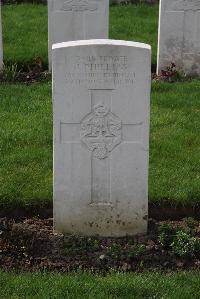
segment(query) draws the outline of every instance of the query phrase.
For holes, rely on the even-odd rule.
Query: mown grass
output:
[[[52,201],[52,117],[51,94],[51,82],[27,86],[21,85],[1,85],[0,92],[0,117],[1,121],[0,136],[0,203],[10,205],[45,204]],[[159,204],[166,200],[173,205],[179,203],[192,205],[200,201],[200,186],[199,182],[200,176],[200,140],[199,136],[200,128],[200,105],[199,100],[200,80],[194,80],[190,82],[170,83],[154,82],[152,87],[151,108],[150,160],[149,187],[150,202],[155,202]]]
[[[21,4],[19,5],[6,5],[2,7],[3,36],[4,58],[4,63],[16,63],[21,66],[32,63],[36,57],[41,57],[46,67],[48,63],[48,31],[47,10],[47,6],[43,5]]]
[[[152,47],[152,62],[155,66],[156,63],[157,49],[158,19],[158,15],[159,9],[158,5],[152,5],[152,6],[144,4],[137,5],[130,5],[122,6],[118,5],[114,6],[111,6],[110,11],[110,38],[135,41],[150,44]]]
[[[30,64],[37,57],[41,57],[45,66],[47,67],[48,61],[48,43],[47,6],[41,5],[22,4],[20,5],[6,5],[2,7],[3,21],[4,59],[6,63],[17,63],[20,67],[26,64]],[[153,64],[157,63],[156,62],[158,15],[158,6],[151,6],[142,4],[144,5],[112,6],[110,8],[110,38],[119,39],[132,40],[151,44],[153,51]]]
[[[48,203],[52,197],[52,128],[51,93],[51,83],[46,84],[39,84],[30,86],[18,85],[1,85],[0,92],[0,116],[1,120],[0,137],[0,192],[0,202],[9,203],[9,205],[35,203]]]
[[[150,201],[163,202],[163,200],[170,201],[173,206],[176,202],[192,204],[200,201],[200,140],[199,136],[200,128],[200,101],[199,97],[200,85],[200,80],[195,80],[191,82],[183,82],[172,84],[168,83],[154,83],[152,87],[151,114],[150,156],[149,190]]]
[[[96,298],[102,299],[103,298],[107,299],[122,298],[130,299],[137,298],[146,298],[165,299],[169,298],[194,299],[200,298],[200,293],[199,272],[183,272],[166,274],[162,273],[148,273],[136,274],[132,273],[128,274],[117,274],[117,273],[105,276],[95,275],[84,273],[63,275],[63,274],[35,274],[25,273],[21,274],[7,273],[0,271],[0,297],[5,299],[10,298],[20,299],[25,298],[39,298],[37,299],[48,298],[68,298],[72,299],[85,298],[91,299]]]

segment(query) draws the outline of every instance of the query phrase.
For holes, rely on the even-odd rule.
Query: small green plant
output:
[[[128,253],[127,254],[129,258],[137,258],[144,254],[144,253],[146,249],[145,245],[143,244],[133,244],[135,245],[131,245],[128,249]]]
[[[76,235],[65,235],[64,238],[64,245],[65,253],[71,255],[78,255],[85,254],[88,252],[94,252],[98,250],[100,246],[100,240],[94,237],[88,237]]]
[[[160,225],[159,229],[159,233],[158,238],[160,244],[164,247],[169,247],[171,244],[173,240],[173,236],[174,232],[172,227],[168,224],[164,223],[165,224]]]
[[[123,252],[122,247],[121,245],[116,243],[112,243],[110,247],[109,247],[107,251],[107,255],[113,258],[120,258],[118,257],[122,256]]]
[[[189,229],[194,230],[197,225],[198,225],[198,221],[197,221],[192,217],[186,217],[188,218],[184,218],[184,221],[188,228],[191,228]]]
[[[107,255],[113,258],[120,259],[127,258],[131,259],[140,257],[145,251],[146,249],[145,245],[141,244],[134,244],[125,246],[125,247],[119,244],[115,243],[114,243],[108,248],[107,253]]]
[[[200,253],[200,240],[199,238],[194,236],[191,234],[184,231],[178,231],[175,236],[174,239],[174,240],[171,245],[172,251],[174,254],[180,257],[192,257]]]
[[[9,81],[7,82],[11,82],[15,81],[16,77],[17,79],[17,75],[21,72],[19,70],[18,72],[18,67],[16,63],[12,64],[4,65],[3,72],[3,76],[4,80]]]

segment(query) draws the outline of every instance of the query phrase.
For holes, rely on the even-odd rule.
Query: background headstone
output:
[[[109,22],[109,0],[48,0],[48,21],[49,43],[49,69],[51,69],[51,64],[52,44],[62,42],[78,40],[91,39],[97,39],[108,38]]]
[[[53,46],[53,103],[54,125],[54,224],[55,230],[65,233],[76,233],[88,235],[117,236],[133,235],[139,233],[145,233],[147,228],[148,200],[148,175],[149,113],[151,70],[151,53],[149,45],[131,42],[107,40],[92,40],[88,41],[80,41],[57,44]]]
[[[158,58],[157,69],[158,75],[162,69],[166,69],[172,62],[176,64],[177,69],[182,70],[187,74],[196,75],[200,75],[200,0],[161,0],[160,5],[159,37],[158,48]]]
[[[2,24],[1,9],[1,0],[0,2],[0,71],[3,67],[3,48],[2,33]]]

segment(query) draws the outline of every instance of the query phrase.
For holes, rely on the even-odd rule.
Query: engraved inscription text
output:
[[[93,84],[110,84],[119,85],[123,84],[130,85],[134,84],[135,78],[135,73],[129,70],[129,64],[128,57],[126,56],[76,56],[75,61],[68,61],[70,71],[66,73],[67,77],[66,80],[67,84],[79,85],[88,84],[88,85]]]
[[[98,9],[98,8],[97,4],[93,1],[81,0],[69,0],[65,2],[62,7],[61,10],[66,11],[74,11],[78,12],[85,11],[94,11]]]

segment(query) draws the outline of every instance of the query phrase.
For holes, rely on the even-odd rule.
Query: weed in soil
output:
[[[171,83],[188,81],[199,77],[194,75],[193,76],[187,75],[182,71],[177,69],[177,68],[176,64],[172,62],[170,65],[165,68],[166,69],[161,70],[160,74],[158,76],[154,71],[152,74],[152,79],[155,81],[161,81]]]
[[[0,267],[3,269],[13,269],[29,271],[44,271],[42,270],[67,272],[73,270],[88,270],[97,272],[122,271],[137,271],[150,270],[154,269],[168,271],[179,269],[200,269],[200,241],[199,236],[200,228],[200,224],[197,220],[192,232],[186,230],[189,228],[185,221],[173,221],[157,222],[153,220],[149,220],[149,225],[148,234],[132,237],[117,238],[87,237],[75,235],[65,235],[53,233],[53,222],[52,218],[45,219],[33,218],[15,221],[14,219],[0,218]]]
[[[44,69],[44,66],[42,61],[40,57],[36,57],[31,64],[27,65],[21,66],[21,69],[15,62],[14,64],[10,63],[5,64],[2,71],[0,73],[0,83],[25,83],[27,84],[39,82],[43,82],[47,81],[51,79],[51,73]]]
[[[191,258],[195,257],[197,258],[199,257],[200,259],[200,240],[198,237],[194,236],[190,233],[189,233],[181,230],[177,232],[171,245],[172,251],[172,253],[180,257]]]
[[[160,244],[165,248],[169,248],[173,240],[174,234],[174,230],[170,224],[164,223],[162,224],[161,224],[159,228],[159,232],[158,239]]]
[[[188,228],[192,230],[194,230],[196,226],[197,228],[198,224],[198,221],[196,220],[192,217],[187,217],[183,219],[183,220]]]
[[[93,237],[87,237],[75,235],[65,235],[64,238],[64,249],[66,254],[74,256],[94,252],[100,249],[100,242],[97,238]]]

